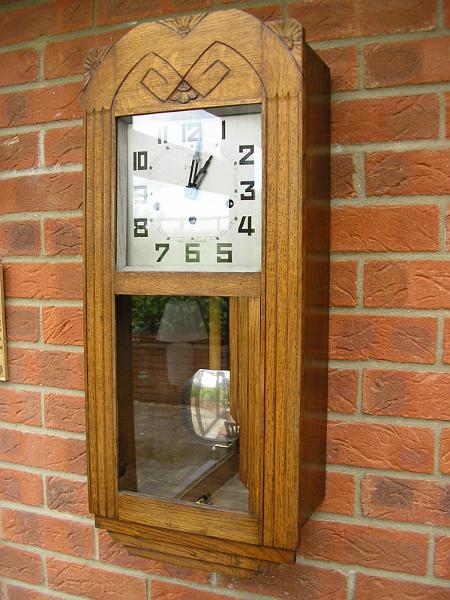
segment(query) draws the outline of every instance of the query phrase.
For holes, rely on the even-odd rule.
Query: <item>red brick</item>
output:
[[[331,198],[351,198],[356,195],[353,178],[354,176],[354,171],[353,156],[350,154],[337,154],[331,156]]]
[[[77,514],[85,516],[89,514],[88,501],[88,494],[87,483],[84,481],[76,481],[55,476],[46,478],[46,495],[48,508],[58,511]]]
[[[46,79],[84,74],[84,62],[91,51],[97,49],[101,49],[115,44],[121,37],[127,33],[127,28],[122,30],[110,32],[95,36],[84,36],[60,42],[49,43],[46,48],[44,61],[45,67],[44,71]]]
[[[330,369],[328,380],[328,409],[333,412],[337,412],[351,414],[355,412],[357,399],[358,387],[358,373],[356,370],[342,369]]]
[[[437,536],[435,540],[434,572],[437,577],[441,577],[445,578],[450,579],[450,537]]]
[[[39,393],[30,391],[22,391],[1,387],[0,390],[0,420],[17,423],[22,423],[30,425],[40,425],[40,402]]]
[[[448,526],[450,525],[450,483],[446,484],[430,481],[399,478],[384,477],[373,475],[366,475],[361,484],[361,502],[362,514],[367,517],[426,524]]]
[[[446,240],[446,249],[450,251],[450,209],[449,209],[446,216],[445,228]],[[447,112],[448,115],[450,112],[450,106]],[[449,117],[450,119],[450,114]]]
[[[383,43],[366,46],[364,51],[365,65],[365,86],[369,88],[391,86],[443,82],[450,80],[450,66],[448,61],[442,60],[442,56],[446,56],[450,51],[450,37],[428,38],[417,40]]]
[[[82,218],[70,218],[64,219],[61,218],[57,219],[46,219],[44,228],[45,253],[48,255],[80,255],[82,251],[82,244],[83,222]]]
[[[243,9],[247,12],[258,18],[263,21],[267,21],[276,20],[280,19],[281,15],[281,7],[278,3],[274,5],[266,6],[262,6]]]
[[[25,133],[27,134],[10,135],[0,137],[0,170],[8,170],[32,168],[38,165],[38,133]]]
[[[198,590],[193,590],[192,588],[168,582],[153,580],[151,583],[151,596],[152,600],[229,600],[229,597],[222,594],[210,591]]]
[[[304,528],[300,551],[303,556],[319,560],[329,560],[347,564],[354,564],[372,568],[377,568],[425,576],[427,563],[427,535],[401,530],[397,530],[334,522],[309,521]]]
[[[349,261],[334,261],[330,267],[330,304],[335,307],[340,306],[356,306],[358,301],[357,282],[357,263]]]
[[[354,143],[425,139],[437,138],[439,130],[439,103],[437,95],[426,95],[391,97],[371,99],[364,99],[336,102],[332,104],[331,137],[333,143],[349,144]]]
[[[68,299],[81,299],[83,291],[82,268],[81,264],[34,263],[28,264],[15,263],[4,265],[5,285],[5,292],[8,297],[25,298]]]
[[[82,208],[83,198],[83,173],[60,173],[56,174],[12,178],[0,181],[0,191],[2,199],[0,206],[0,214],[42,211],[67,210],[76,210]]]
[[[17,43],[24,40],[29,40],[44,35],[52,35],[89,27],[92,25],[92,0],[55,0],[38,5],[2,12],[2,45]]]
[[[85,401],[83,397],[57,394],[45,394],[44,407],[44,415],[46,427],[68,431],[81,432],[85,431]]]
[[[434,318],[420,317],[393,317],[357,315],[332,315],[330,323],[330,358],[340,360],[362,360],[373,359],[387,361],[424,363],[429,364],[434,363],[436,354],[437,342],[437,323]]]
[[[38,584],[43,583],[43,575],[40,556],[34,553],[21,550],[4,545],[0,545],[0,575],[4,577],[16,579],[29,583]]]
[[[70,84],[52,86],[17,92],[8,93],[0,95],[0,127],[13,127],[24,125],[79,118],[83,115],[82,94],[82,83],[68,83]]]
[[[416,30],[429,30],[434,28],[436,22],[435,5],[427,0],[385,0],[381,11],[379,4],[362,0],[306,0],[301,0],[289,6],[289,14],[300,21],[305,29],[307,40],[322,40],[346,38]]]
[[[443,355],[443,362],[446,363],[450,363],[450,319],[446,319],[445,322],[444,332]]]
[[[114,541],[108,533],[100,530],[99,533],[99,559],[105,562],[127,568],[135,569],[162,576],[188,580],[206,584],[208,581],[208,572],[182,567],[129,554],[125,547],[121,544]]]
[[[443,0],[444,14],[444,23],[445,27],[449,28],[450,26],[450,0]]]
[[[44,549],[86,558],[92,558],[93,550],[93,526],[62,518],[55,518],[37,513],[6,509],[1,509],[0,520],[2,528],[2,535],[5,540],[19,544],[25,544],[40,547]]]
[[[389,370],[365,370],[363,382],[363,412],[372,414],[397,416],[427,419],[450,420],[450,404],[448,400],[450,396],[450,373],[418,372],[412,372]]]
[[[450,474],[450,429],[443,429],[441,434],[440,443],[440,468],[442,473],[446,474]]]
[[[367,192],[368,196],[378,196],[385,195],[389,196],[412,195],[440,195],[447,194],[450,187],[450,150],[446,149],[436,150],[417,150],[401,152],[379,152],[371,153],[366,156],[366,170]]]
[[[276,567],[269,576],[265,574],[257,574],[242,578],[221,578],[226,586],[231,589],[243,590],[262,594],[261,599],[268,593],[272,597],[280,598],[284,600],[344,600],[348,597],[346,590],[347,586],[346,575],[338,570],[324,569],[309,565],[296,564],[294,565],[281,565]]]
[[[84,367],[83,354],[76,352],[52,351],[45,351],[33,349],[11,348],[8,354],[9,379],[14,383],[21,383],[80,390],[84,389]]]
[[[426,473],[432,472],[434,460],[434,434],[432,429],[373,423],[348,423],[336,421],[329,423],[328,429],[327,454],[329,463],[364,467],[399,470]]]
[[[0,470],[0,499],[12,502],[17,502],[29,505],[36,506],[42,505],[44,500],[43,491],[42,480],[41,476],[34,473],[29,473],[1,467]]]
[[[77,163],[81,163],[83,159],[84,140],[83,129],[80,125],[66,128],[46,131],[45,136],[45,163],[48,165],[63,165]]]
[[[364,305],[370,307],[432,308],[450,308],[450,262],[444,261],[415,261],[411,262],[401,261],[372,261],[365,264]]]
[[[38,591],[24,588],[18,586],[14,586],[8,585],[7,587],[9,600],[55,600],[55,597]]]
[[[51,344],[83,345],[83,311],[81,308],[63,307],[49,307],[43,309],[42,314],[43,336],[45,342]]]
[[[53,436],[7,429],[0,429],[0,460],[8,462],[42,468],[85,474],[86,468],[86,462],[85,458],[86,450],[85,442],[77,439],[71,439]]]
[[[0,54],[0,87],[20,84],[35,81],[37,80],[39,73],[39,53],[33,49],[21,49],[8,52],[4,52]],[[2,33],[2,43],[3,41],[3,31]]]
[[[201,9],[206,9],[212,7],[212,0],[154,0],[150,3],[146,0],[129,0],[125,3],[121,0],[100,0],[98,10],[98,21],[99,25],[130,21],[136,19],[169,15],[176,12],[183,12]]]
[[[146,582],[144,578],[114,572],[106,569],[94,568],[84,564],[76,564],[61,560],[49,558],[47,562],[48,585],[50,589],[80,596],[86,596],[94,600],[122,600],[126,598],[137,600],[146,600]]]
[[[324,500],[317,509],[320,512],[324,512],[337,513],[347,515],[353,515],[354,511],[355,493],[355,484],[353,476],[345,473],[331,472],[327,472],[326,477],[326,492]]]
[[[446,588],[428,584],[421,583],[417,581],[409,581],[394,580],[378,577],[365,575],[361,573],[357,573],[355,596],[355,600],[441,600],[448,600],[449,596],[449,588]]]
[[[346,47],[318,49],[316,51],[322,60],[327,64],[330,69],[331,87],[332,92],[352,90],[357,88],[358,67],[357,58],[357,52],[356,47]]]
[[[342,252],[371,252],[400,251],[405,252],[434,251],[439,249],[439,207],[432,205],[420,206],[393,206],[333,207],[331,221],[331,247],[333,251]]]
[[[37,341],[39,338],[39,310],[37,307],[25,306],[18,306],[8,305],[6,308],[6,329],[8,341]]]
[[[0,255],[7,256],[19,256],[38,255],[40,252],[40,234],[39,223],[36,221],[12,221],[8,222],[0,223]]]

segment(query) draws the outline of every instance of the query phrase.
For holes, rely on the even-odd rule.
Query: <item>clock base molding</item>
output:
[[[267,546],[247,544],[239,542],[226,542],[222,539],[149,527],[121,520],[114,520],[97,517],[95,522],[97,527],[107,530],[115,541],[121,544],[132,554],[139,556],[190,568],[195,568],[230,576],[239,577],[249,577],[258,572],[269,572],[275,564],[294,564],[296,559],[296,552]]]

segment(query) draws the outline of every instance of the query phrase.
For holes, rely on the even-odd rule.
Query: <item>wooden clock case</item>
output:
[[[114,46],[89,62],[85,100],[86,111],[85,288],[85,318],[89,493],[90,505],[98,526],[107,530],[133,553],[160,560],[235,575],[268,569],[271,564],[294,562],[302,525],[324,496],[325,435],[327,390],[329,241],[329,76],[328,69],[304,41],[302,27],[295,21],[263,23],[247,13],[231,10],[142,24],[130,31]],[[117,407],[118,383],[116,331],[116,294],[205,295],[230,297],[232,401],[238,405],[241,434],[240,474],[250,491],[250,513],[232,513],[210,506],[191,505],[118,490],[118,437],[126,434],[126,424],[119,423]],[[163,273],[118,271],[116,267],[116,117],[127,115],[242,104],[262,104],[263,144],[263,252],[261,273]]]

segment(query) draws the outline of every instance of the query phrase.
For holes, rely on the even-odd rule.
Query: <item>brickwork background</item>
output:
[[[289,599],[314,600],[450,600],[450,275],[450,0],[303,0],[292,2],[210,0],[72,0],[0,2],[0,255],[6,268],[7,320],[11,379],[0,387],[0,596],[1,600],[98,599],[160,600]],[[332,131],[332,271],[331,352],[327,498],[306,528],[296,565],[277,568],[273,575],[234,580],[130,556],[103,531],[94,529],[86,501],[82,334],[82,84],[83,62],[89,50],[114,43],[137,21],[201,10],[215,10],[233,6],[246,8],[262,19],[297,17],[304,25],[309,41],[331,67],[333,86]]]

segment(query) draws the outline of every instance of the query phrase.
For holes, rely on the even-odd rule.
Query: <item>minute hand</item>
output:
[[[210,156],[207,160],[203,166],[198,172],[196,177],[195,178],[194,182],[194,186],[198,189],[207,172],[210,163],[213,157],[211,154]]]

